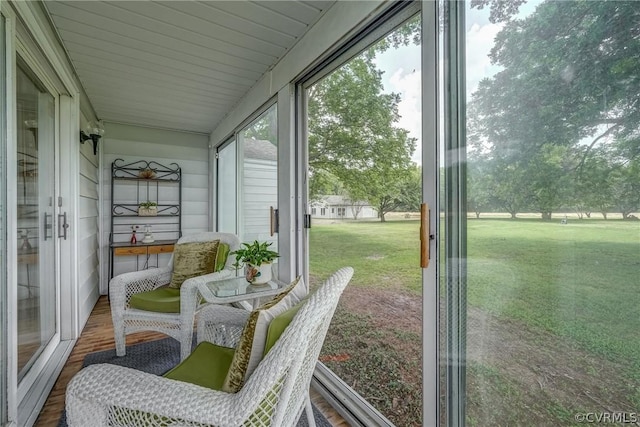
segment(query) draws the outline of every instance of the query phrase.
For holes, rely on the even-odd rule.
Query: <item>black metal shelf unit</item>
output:
[[[113,277],[114,249],[118,248],[143,246],[142,241],[144,237],[145,226],[150,226],[155,240],[164,244],[174,243],[182,236],[182,177],[180,165],[174,163],[164,165],[154,161],[140,160],[128,163],[121,159],[117,159],[112,162],[111,169],[111,224],[109,241],[110,247],[110,277]],[[151,202],[155,203],[157,210],[157,214],[152,216],[143,216],[139,214],[140,203]],[[131,237],[135,230],[138,243],[131,243]],[[150,267],[148,256],[143,266]]]

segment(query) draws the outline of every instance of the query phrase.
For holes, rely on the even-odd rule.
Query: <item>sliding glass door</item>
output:
[[[423,274],[420,257],[421,204],[423,197],[421,78],[421,16],[415,9],[409,8],[388,15],[386,22],[363,39],[358,46],[324,68],[301,85],[305,115],[306,171],[305,205],[309,228],[306,235],[307,274],[312,290],[339,267],[352,266],[356,270],[354,276],[344,293],[329,330],[320,358],[318,377],[327,388],[335,390],[334,398],[358,413],[358,421],[367,425],[380,425],[390,422],[399,426],[420,426],[423,420],[422,379],[422,308]]]
[[[277,105],[274,104],[259,113],[239,129],[234,136],[216,149],[216,226],[218,231],[236,233],[242,242],[251,242],[255,240],[272,242],[272,249],[277,251],[278,155],[277,126]]]
[[[17,221],[16,225],[17,273],[17,299],[16,303],[18,332],[17,365],[19,382],[23,379],[58,332],[57,315],[58,301],[56,287],[55,251],[57,238],[54,234],[54,218],[56,206],[55,193],[55,99],[23,61],[19,61],[16,73],[17,101],[16,122],[17,138],[17,164],[15,181]]]
[[[237,233],[237,146],[235,139],[231,139],[216,149],[216,175],[215,179],[217,203],[216,230],[220,232]]]
[[[640,151],[638,57],[638,6],[636,2],[524,1],[505,6],[504,2],[490,2],[487,8],[476,8],[474,2],[445,2],[444,97],[445,133],[443,182],[445,234],[443,326],[447,344],[442,346],[441,359],[448,364],[445,372],[447,425],[573,425],[584,423],[634,424],[638,423],[640,363],[640,293],[638,274],[640,251]]]

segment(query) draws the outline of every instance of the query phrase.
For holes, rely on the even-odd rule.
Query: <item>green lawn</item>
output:
[[[624,388],[635,406],[640,407],[640,323],[640,222],[616,220],[572,220],[564,226],[558,220],[546,222],[536,219],[469,219],[468,224],[468,275],[467,294],[469,307],[479,309],[498,318],[551,334],[586,352],[618,363],[623,376],[628,381]],[[403,288],[418,296],[421,292],[421,271],[419,267],[418,221],[321,223],[317,221],[311,230],[310,257],[312,281],[322,279],[340,267],[350,265],[356,272],[350,286],[358,287]],[[567,407],[551,402],[544,407],[547,412],[563,421],[571,414]],[[499,373],[481,374],[494,379],[494,386],[507,383],[509,378],[499,379]],[[471,366],[472,372],[491,372],[487,367]],[[524,401],[524,409],[531,403]]]

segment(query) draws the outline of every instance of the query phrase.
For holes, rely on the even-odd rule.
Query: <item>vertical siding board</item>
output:
[[[79,145],[78,212],[78,222],[77,226],[78,240],[78,257],[77,270],[78,302],[79,306],[78,319],[80,327],[85,324],[99,296],[99,260],[98,256],[99,246],[99,211],[98,207],[99,191],[99,157],[93,154],[93,145],[90,141]],[[81,113],[81,122],[86,124],[87,118]]]

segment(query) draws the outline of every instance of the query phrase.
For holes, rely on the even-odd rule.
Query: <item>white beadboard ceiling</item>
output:
[[[209,133],[226,114],[264,74],[275,65],[336,0],[237,1],[47,1],[43,2],[98,117],[105,121],[195,132]]]

